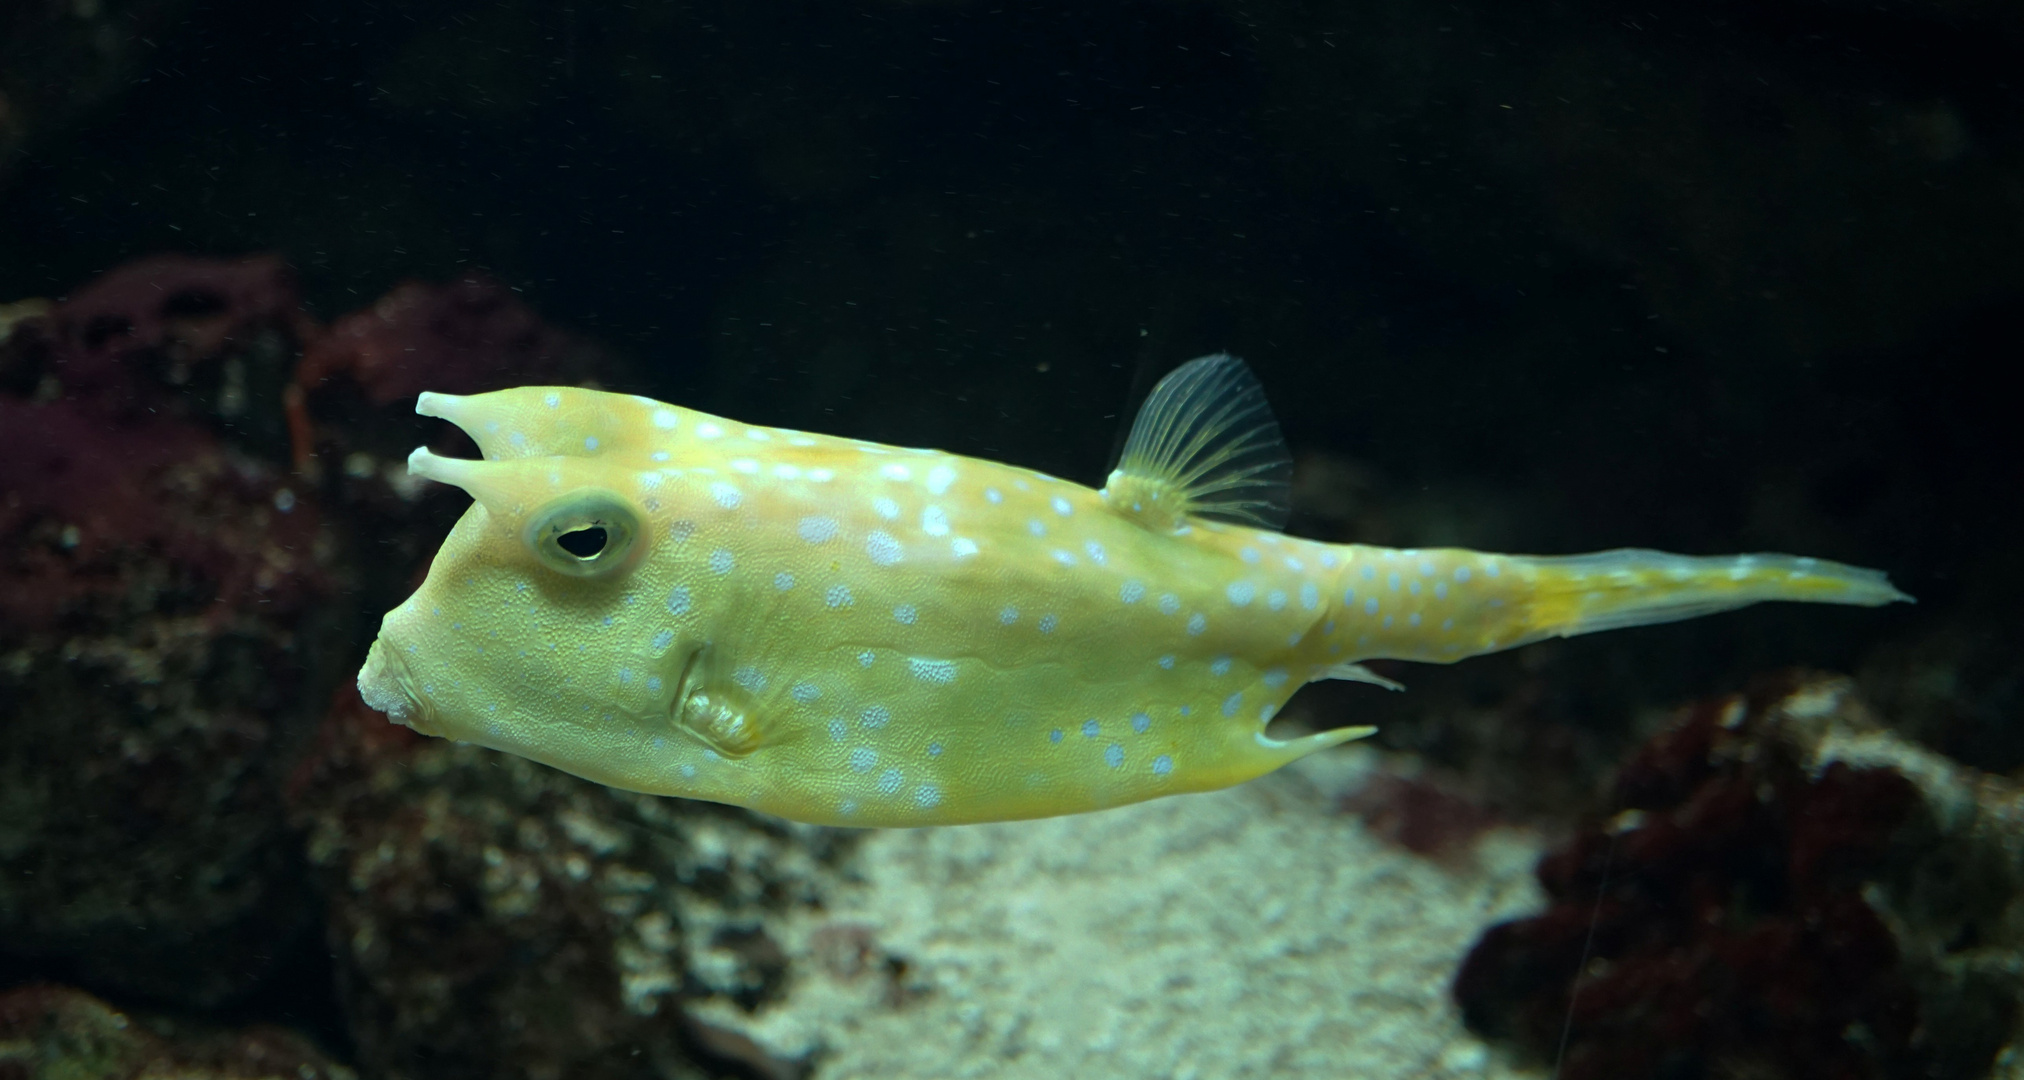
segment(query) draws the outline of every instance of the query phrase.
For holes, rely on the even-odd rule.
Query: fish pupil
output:
[[[605,527],[592,525],[562,533],[558,536],[556,542],[567,553],[579,559],[587,560],[595,557],[606,548],[608,537]]]

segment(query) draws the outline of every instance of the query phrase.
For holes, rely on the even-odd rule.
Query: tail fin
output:
[[[1458,549],[1396,550],[1344,545],[1339,601],[1332,600],[1326,632],[1349,649],[1331,656],[1353,660],[1376,658],[1450,662],[1544,639],[1681,620],[1770,600],[1823,602],[1871,606],[1910,600],[1879,572],[1816,559],[1774,554],[1696,557],[1639,549],[1622,549],[1575,556],[1507,556]]]
[[[1531,640],[1676,621],[1773,600],[1876,606],[1913,599],[1892,586],[1882,572],[1811,558],[1778,554],[1696,557],[1642,549],[1620,549],[1576,556],[1531,557],[1512,559],[1532,587],[1526,614]]]

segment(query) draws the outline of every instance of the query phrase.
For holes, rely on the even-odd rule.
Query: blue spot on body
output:
[[[1149,728],[1152,718],[1146,713],[1141,712],[1131,715],[1131,729],[1136,733],[1145,733]]]
[[[1059,728],[1050,729],[1049,736],[1049,742],[1058,744],[1063,741],[1064,735],[1064,731]]]
[[[902,783],[902,775],[898,769],[888,769],[879,776],[876,787],[880,794],[889,795],[896,794]]]
[[[1104,757],[1107,765],[1112,768],[1121,768],[1124,758],[1124,750],[1120,744],[1112,743],[1105,748]]]
[[[1157,776],[1163,777],[1171,773],[1173,766],[1172,758],[1168,755],[1163,754],[1156,757],[1152,763],[1152,772]]]
[[[1085,721],[1081,729],[1083,734],[1087,737],[1095,738],[1099,733],[1100,729],[1100,725],[1097,719],[1092,718]]]

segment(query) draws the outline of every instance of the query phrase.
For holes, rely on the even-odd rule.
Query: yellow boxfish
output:
[[[637,396],[534,386],[463,397],[423,393],[416,411],[453,422],[476,439],[483,461],[413,452],[411,472],[465,489],[475,501],[445,540],[418,592],[386,616],[357,682],[366,703],[416,730],[505,750],[617,788],[736,804],[804,822],[913,827],[1061,815],[1236,784],[1373,730],[1357,726],[1280,740],[1267,724],[1303,683],[1330,678],[1384,682],[1358,664],[1373,657],[1445,663],[1546,638],[1675,620],[1773,599],[1876,605],[1906,598],[1878,572],[1784,554],[1702,558],[1631,549],[1555,558],[1322,543],[1283,535],[1291,462],[1260,387],[1240,360],[1217,354],[1187,363],[1156,386],[1101,492],[1009,464],[740,423]]]

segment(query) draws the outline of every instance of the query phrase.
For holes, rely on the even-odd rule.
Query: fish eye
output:
[[[610,573],[627,564],[627,555],[636,544],[640,518],[627,502],[611,492],[587,491],[564,496],[547,505],[532,517],[525,538],[538,559],[548,568],[572,577],[594,577]]]
[[[579,559],[592,559],[602,552],[607,543],[608,531],[601,525],[592,525],[560,534],[555,542],[567,553]]]

